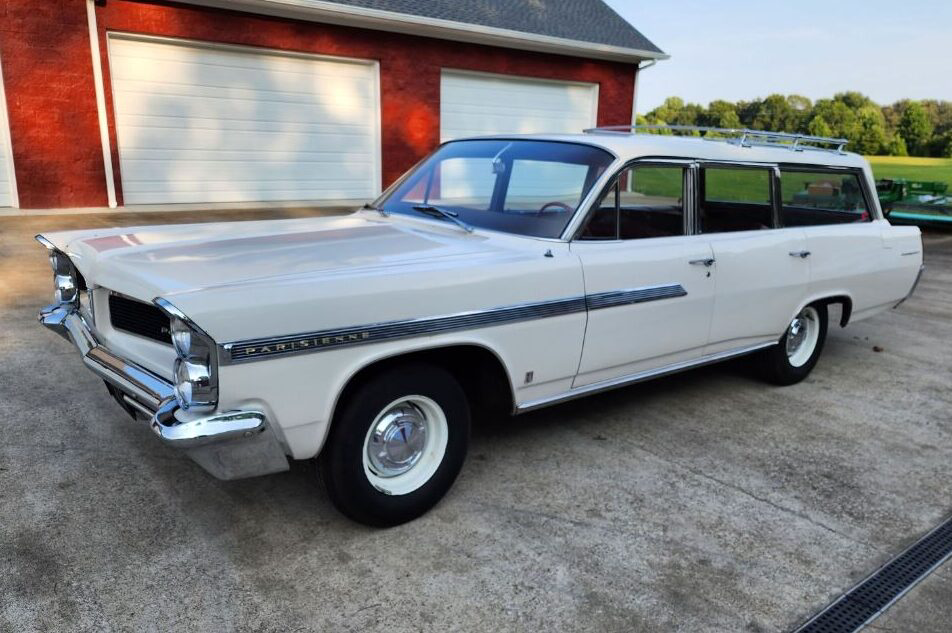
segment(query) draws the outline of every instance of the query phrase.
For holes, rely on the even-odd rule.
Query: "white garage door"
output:
[[[441,79],[441,141],[467,136],[524,133],[577,133],[596,124],[598,92],[596,84],[545,81],[497,75],[475,74],[444,70]]]
[[[124,200],[128,204],[275,201],[369,200],[380,191],[379,97],[376,64],[369,62],[322,58],[247,49],[214,47],[188,42],[145,40],[112,35],[109,50]]]
[[[2,69],[0,69],[0,207],[7,207],[16,206],[15,181],[9,132],[9,124],[7,116],[6,103],[2,78]]]

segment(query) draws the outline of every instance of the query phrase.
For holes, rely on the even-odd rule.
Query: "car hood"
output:
[[[388,269],[455,258],[477,258],[491,249],[486,238],[460,233],[453,227],[430,227],[426,224],[369,217],[363,213],[346,216],[284,220],[134,227],[44,234],[46,238],[69,255],[88,282],[144,300],[239,284],[259,283],[272,279],[276,281],[300,276],[350,274],[357,270],[369,272],[376,268]]]

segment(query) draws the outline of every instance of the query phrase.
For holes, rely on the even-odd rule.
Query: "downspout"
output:
[[[657,63],[658,59],[654,59],[650,60],[644,61],[638,63],[635,72],[633,89],[632,112],[632,116],[631,125],[637,125],[637,110],[638,88],[638,81],[641,71],[649,68],[653,66]]]

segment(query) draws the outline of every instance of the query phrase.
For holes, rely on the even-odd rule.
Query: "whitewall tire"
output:
[[[770,382],[780,385],[790,385],[801,381],[808,376],[818,361],[826,338],[828,323],[827,305],[820,303],[804,307],[791,321],[777,345],[771,347],[760,353],[759,358],[764,377]]]
[[[438,502],[451,487],[463,464],[469,440],[470,412],[464,391],[454,377],[442,367],[415,363],[390,367],[362,379],[347,395],[333,421],[329,435],[319,458],[320,472],[332,502],[345,515],[358,522],[379,527],[392,526],[417,518]]]

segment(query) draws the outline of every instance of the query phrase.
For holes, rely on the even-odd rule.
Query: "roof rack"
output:
[[[631,134],[657,132],[689,132],[691,136],[699,136],[705,140],[714,141],[721,141],[747,147],[759,146],[776,147],[797,151],[811,150],[833,152],[845,155],[844,147],[850,140],[842,138],[834,138],[799,134],[747,129],[735,129],[682,125],[612,125],[585,129],[584,133],[600,133]]]

